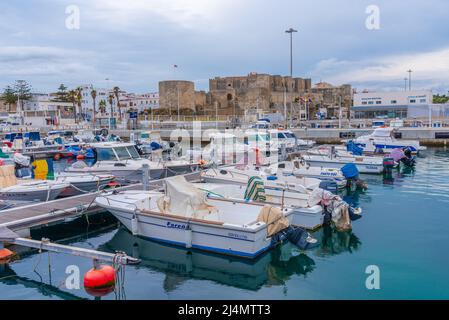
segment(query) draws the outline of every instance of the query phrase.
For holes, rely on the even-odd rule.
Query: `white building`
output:
[[[123,94],[120,100],[120,104],[122,108],[126,109],[127,111],[131,109],[136,110],[140,112],[147,110],[158,109],[159,107],[159,93],[149,93],[147,94],[140,94],[142,95],[134,94]]]
[[[381,117],[386,118],[414,118],[427,117],[433,105],[433,93],[429,90],[415,90],[413,91],[376,92],[369,92],[355,93],[353,110],[355,114],[355,118],[377,118]]]
[[[93,99],[91,94],[94,89],[93,85],[81,85],[82,93],[81,92],[82,98],[81,105],[83,112],[89,115],[92,115],[94,104]],[[109,97],[114,91],[102,88],[95,88],[97,94],[95,104],[95,108],[98,114],[101,103],[104,103],[106,107],[106,113],[110,113],[111,106],[109,102]],[[112,102],[112,106],[114,110],[114,112],[118,112],[117,107],[117,103],[114,95],[114,98]]]

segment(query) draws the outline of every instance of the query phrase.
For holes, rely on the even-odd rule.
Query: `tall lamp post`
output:
[[[411,69],[407,71],[409,74],[409,91],[411,91],[411,76],[413,71]]]
[[[284,32],[290,34],[290,76],[293,77],[293,33],[297,33],[298,31],[292,28],[289,29]]]

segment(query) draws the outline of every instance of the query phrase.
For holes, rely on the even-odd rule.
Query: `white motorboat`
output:
[[[302,157],[310,166],[314,167],[318,167],[335,168],[339,169],[343,168],[346,164],[354,164],[357,168],[360,173],[366,173],[379,174],[384,172],[384,160],[383,158],[368,156],[354,156],[348,152],[340,153],[337,152],[332,148],[328,149],[320,149],[321,151],[316,149],[302,155]]]
[[[104,175],[82,174],[67,174],[69,173],[61,173],[55,174],[55,182],[61,183],[65,183],[69,184],[69,188],[66,189],[60,193],[59,197],[68,197],[88,193],[101,191],[111,183],[116,178],[112,175]]]
[[[266,201],[258,203],[268,203],[277,206],[284,206],[293,209],[292,225],[302,227],[310,230],[314,230],[322,226],[324,218],[324,212],[322,207],[318,205],[310,206],[308,202],[310,197],[309,194],[288,191],[284,191],[279,189],[264,189]],[[243,184],[239,185],[219,184],[207,183],[197,183],[195,186],[206,193],[209,198],[227,198],[236,201],[243,201],[248,202],[248,199],[245,199],[245,195],[247,190],[247,186]]]
[[[244,165],[238,165],[236,166],[228,166],[217,168],[211,168],[201,173],[201,177],[205,182],[226,184],[247,185],[249,178],[256,176],[262,178],[266,188],[278,188],[295,192],[306,193],[320,186],[321,180],[313,178],[303,177],[297,177],[292,175],[288,176],[284,176],[281,170],[273,169],[273,167],[263,167]]]
[[[276,140],[280,148],[285,148],[287,152],[293,152],[299,149],[305,149],[313,147],[317,142],[310,140],[304,140],[297,137],[292,131],[283,129],[284,128],[280,128],[276,129],[269,130],[270,135],[272,140]]]
[[[226,133],[212,133],[209,135],[210,143],[202,149],[196,150],[187,150],[187,158],[197,162],[201,160],[218,164],[232,164],[239,163],[246,160],[249,163],[257,163],[266,164],[276,162],[278,161],[276,148],[274,155],[270,153],[270,147],[267,151],[266,145],[259,148],[243,143],[244,139],[240,142],[234,134]],[[256,151],[260,155],[256,157]]]
[[[51,181],[44,181],[36,180],[32,181],[26,180],[18,180],[15,175],[14,169],[14,165],[7,165],[3,166],[0,166],[0,200],[21,201],[27,202],[30,201],[39,201],[44,202],[56,199],[63,192],[70,187],[70,184],[65,182]]]
[[[158,146],[163,152],[167,152],[171,150],[175,145],[173,142],[172,147],[169,142],[162,140],[161,133],[158,131],[145,131],[137,134],[136,137],[132,132],[131,140],[136,143],[143,154],[150,154],[154,151],[154,147]]]
[[[284,175],[293,175],[299,177],[306,177],[319,179],[325,181],[331,181],[336,183],[338,188],[343,188],[347,186],[347,180],[339,168],[321,167],[314,167],[307,163],[304,159],[300,158],[295,158],[294,160],[281,162],[277,164],[278,169],[281,169]]]
[[[187,182],[184,177],[179,176],[166,179],[166,192],[125,191],[113,194],[109,193],[96,198],[97,205],[109,211],[121,221],[134,235],[183,247],[248,258],[255,258],[278,243],[272,237],[277,233],[287,228],[292,217],[292,211],[286,208],[282,209],[248,203],[240,203],[218,199],[207,199],[206,194]],[[276,220],[266,219],[269,215]]]
[[[132,181],[142,181],[142,165],[149,165],[150,178],[157,179],[178,174],[194,172],[198,168],[198,164],[181,159],[177,160],[159,161],[152,161],[141,157],[136,149],[135,145],[130,143],[104,142],[106,143],[91,144],[96,153],[97,161],[92,166],[88,166],[84,161],[79,161],[75,163],[65,171],[69,173],[95,174],[93,175],[104,174],[114,175],[118,179]]]
[[[393,133],[395,128],[389,127],[382,127],[380,128],[376,128],[372,134],[368,135],[362,136],[355,139],[353,141],[356,145],[364,149],[368,149],[367,151],[381,150],[386,153],[392,152],[390,150],[401,148],[401,149],[408,148],[414,153],[419,153],[427,148],[420,145],[419,141],[413,140],[399,140],[394,137]]]

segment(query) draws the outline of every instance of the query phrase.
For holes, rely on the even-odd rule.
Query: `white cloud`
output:
[[[389,56],[359,60],[340,60],[333,58],[320,61],[311,72],[316,77],[320,77],[330,82],[339,83],[357,83],[361,84],[376,83],[380,85],[383,83],[399,82],[408,76],[406,70],[413,69],[412,75],[415,81],[423,82],[427,81],[430,86],[449,85],[449,48],[443,48],[435,51],[421,53]]]
[[[130,1],[114,0],[98,0],[94,1],[86,1],[80,3],[81,15],[93,20],[100,20],[104,22],[103,26],[109,28],[128,28],[137,25],[137,22],[144,21],[148,26],[154,23],[153,19],[159,17],[171,23],[186,29],[202,29],[204,32],[211,28],[213,29],[215,24],[222,19],[223,15],[237,0],[220,1],[208,0],[135,0]]]

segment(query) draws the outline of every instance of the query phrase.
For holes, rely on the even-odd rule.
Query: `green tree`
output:
[[[69,100],[72,104],[72,109],[74,117],[75,123],[77,123],[77,115],[76,108],[77,96],[78,94],[76,90],[70,90],[68,93],[68,98]]]
[[[14,85],[14,91],[20,103],[20,111],[24,111],[24,102],[30,100],[32,96],[31,92],[32,88],[30,84],[29,84],[24,80],[16,80],[15,84]]]
[[[101,100],[99,104],[99,108],[100,108],[102,114],[104,114],[106,110],[106,102],[103,100]]]
[[[4,91],[1,98],[8,106],[8,112],[11,112],[11,105],[16,103],[17,101],[17,96],[14,90],[11,86],[7,86],[4,90]]]
[[[120,92],[120,88],[116,86],[116,87],[113,88],[114,95],[117,102],[117,105],[119,113],[119,117],[120,121],[122,119],[121,108],[120,102],[119,99]]]
[[[433,103],[437,104],[441,104],[446,103],[449,101],[449,97],[445,95],[440,95],[438,94],[433,96]]]
[[[83,88],[79,87],[75,90],[76,94],[76,101],[78,108],[78,113],[82,115],[83,114],[82,109],[82,89]],[[84,115],[83,118],[84,120]]]
[[[68,88],[63,84],[61,84],[58,89],[57,94],[56,92],[56,97],[55,101],[60,102],[70,102],[70,99],[67,90]]]
[[[110,105],[110,110],[111,114],[110,117],[113,117],[114,115],[113,104],[114,98],[114,94],[111,93],[108,97],[108,101]]]
[[[94,89],[92,89],[90,95],[91,93],[91,96],[93,100],[93,123],[95,123],[96,119],[96,107],[97,91]]]

